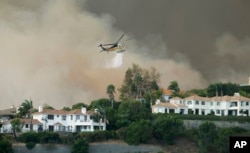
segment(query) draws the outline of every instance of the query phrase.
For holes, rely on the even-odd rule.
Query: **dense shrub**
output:
[[[24,145],[26,145],[26,148],[30,150],[34,148],[36,144],[37,143],[32,142],[28,142]]]
[[[147,142],[152,136],[152,132],[153,128],[150,120],[140,120],[139,122],[135,122],[130,125],[129,126],[126,131],[125,134],[125,139],[124,137],[125,142],[126,142],[131,145],[136,145],[138,144]]]
[[[110,139],[117,139],[117,135],[116,135],[115,131],[96,131],[92,132],[85,132],[79,133],[79,137],[82,138],[82,137],[86,139],[89,142],[104,141]]]
[[[72,147],[72,149],[71,153],[88,153],[88,150],[89,146],[86,140],[82,138],[81,139],[77,139],[74,143]]]
[[[187,115],[179,114],[172,114],[170,115],[176,116],[183,120],[195,120],[212,121],[226,121],[233,122],[233,121],[241,123],[248,122],[250,122],[250,118],[247,116],[223,116],[207,115],[195,115],[191,114]],[[154,114],[153,117],[156,118],[159,116],[166,116],[169,114]]]
[[[26,143],[30,142],[37,143],[60,143],[61,141],[59,134],[55,132],[43,132],[39,133],[33,132],[25,132],[27,133],[23,133],[19,136],[19,140],[22,142]]]
[[[39,134],[35,132],[28,132],[20,134],[18,138],[19,140],[20,141],[26,143],[31,142],[38,143],[39,141]]]
[[[154,137],[159,140],[162,140],[168,143],[168,144],[172,144],[176,143],[174,141],[177,137],[178,136],[183,133],[184,129],[183,121],[179,118],[175,116],[169,115],[165,116],[158,116],[155,121],[153,132]]]
[[[13,153],[14,152],[12,146],[11,142],[7,140],[0,138],[0,152],[3,153]]]

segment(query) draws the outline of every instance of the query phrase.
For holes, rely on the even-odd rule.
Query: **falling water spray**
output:
[[[106,67],[109,68],[118,68],[122,66],[123,62],[123,53],[115,53],[114,57],[112,59],[109,63],[107,63]]]

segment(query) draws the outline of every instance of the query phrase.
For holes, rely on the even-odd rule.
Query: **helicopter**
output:
[[[109,52],[113,52],[120,53],[127,51],[125,50],[125,46],[123,46],[120,42],[120,40],[124,37],[125,33],[116,41],[117,42],[106,44],[101,44],[97,47],[101,47],[102,50],[99,52],[101,52],[105,51],[109,53]],[[108,47],[103,47],[106,46]]]

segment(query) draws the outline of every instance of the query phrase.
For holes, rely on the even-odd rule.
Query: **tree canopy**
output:
[[[33,108],[33,104],[32,100],[25,100],[21,105],[19,109],[19,113],[18,113],[21,117],[26,116],[24,117],[30,118],[31,112]]]
[[[149,70],[141,68],[139,65],[134,64],[133,63],[132,68],[128,68],[128,70],[126,71],[124,80],[122,85],[121,88],[117,89],[120,91],[120,99],[123,100],[134,99],[138,99],[142,98],[144,94],[148,91],[152,93],[155,90],[159,90],[159,86],[158,84],[160,80],[160,75],[156,70],[155,68],[151,67],[151,69]]]

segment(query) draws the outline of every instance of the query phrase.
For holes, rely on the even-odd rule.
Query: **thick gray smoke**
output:
[[[240,70],[248,70],[249,68],[243,68],[237,71],[236,68],[229,58],[233,57],[234,62],[239,65],[246,60],[249,49],[249,39],[240,39],[232,33],[224,33],[218,36],[213,42],[215,50],[210,53],[199,50],[193,50],[196,52],[191,52],[191,48],[186,46],[203,46],[194,39],[192,43],[184,41],[186,37],[179,41],[174,43],[180,46],[186,47],[186,53],[180,48],[174,47],[170,36],[172,36],[175,41],[179,39],[180,30],[184,25],[175,24],[171,25],[176,28],[174,36],[172,33],[167,39],[163,33],[168,33],[173,29],[164,31],[164,25],[160,25],[156,22],[150,25],[144,24],[151,16],[140,11],[141,20],[136,20],[136,14],[131,14],[123,15],[126,13],[133,13],[138,6],[138,2],[126,1],[120,1],[120,5],[109,6],[100,1],[91,1],[91,3],[100,5],[94,9],[88,2],[76,0],[74,1],[63,0],[43,1],[24,0],[21,2],[18,0],[0,1],[0,40],[1,44],[0,51],[1,52],[0,61],[1,84],[0,91],[1,108],[6,108],[13,104],[18,105],[22,103],[25,99],[31,98],[36,106],[46,103],[60,109],[64,106],[70,106],[77,102],[89,103],[93,100],[102,97],[107,97],[106,88],[109,84],[114,84],[118,89],[124,79],[125,71],[134,63],[139,65],[144,68],[155,67],[161,74],[161,87],[167,87],[170,81],[177,80],[182,89],[199,88],[204,87],[208,84],[207,80],[212,76],[216,76],[219,80],[236,79],[241,79],[248,78],[247,72]],[[99,52],[98,44],[102,43],[115,41],[122,33],[126,33],[126,38],[122,41],[128,50],[122,54]],[[215,57],[215,60],[223,59],[223,63],[216,67],[212,67],[215,61],[211,61],[211,57]],[[162,32],[145,32],[147,26],[152,26],[151,29],[160,29],[162,26]],[[181,14],[175,14],[176,18],[171,17],[181,24],[183,18]],[[92,13],[102,8],[110,10],[117,8],[112,12],[102,12]],[[130,41],[124,41],[131,37],[136,38]],[[205,76],[209,72],[215,73],[210,76]],[[145,8],[148,5],[149,1],[145,1]],[[225,73],[221,74],[221,69],[225,69]],[[156,6],[152,5],[150,6],[157,10]],[[120,25],[126,21],[126,25],[120,26]],[[234,47],[239,54],[234,53]],[[136,22],[141,25],[136,27]],[[207,69],[202,65],[207,64]],[[198,58],[192,58],[194,54]],[[227,69],[229,63],[231,69]],[[119,6],[123,8],[123,10],[119,9]],[[169,40],[171,45],[167,45]],[[232,76],[225,77],[226,74]],[[203,57],[198,56],[202,53]],[[155,11],[151,11],[152,15]]]
[[[168,50],[162,50],[157,48],[148,50],[145,54],[155,59],[172,59],[177,62],[182,61],[182,57],[189,61],[191,67],[199,72],[204,80],[210,83],[221,81],[239,83],[246,83],[250,74],[250,67],[246,65],[249,61],[250,49],[249,50],[250,25],[250,1],[244,0],[186,0],[159,0],[155,1],[149,0],[128,0],[124,1],[110,0],[101,1],[97,0],[87,0],[89,10],[97,14],[102,14],[106,13],[110,14],[116,18],[115,26],[132,33],[136,38],[141,40],[150,35],[159,35],[162,39],[163,43],[167,46]]]

